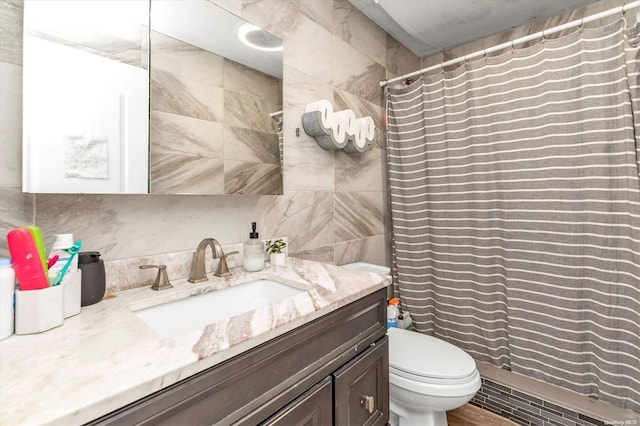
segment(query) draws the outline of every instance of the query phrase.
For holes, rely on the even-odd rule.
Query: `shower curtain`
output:
[[[411,312],[417,331],[434,335],[465,349],[474,358],[635,410],[640,410],[640,69],[637,29],[626,30],[622,21],[597,29],[584,29],[559,39],[542,41],[534,46],[466,63],[454,70],[424,77],[403,89],[390,89],[387,98],[387,151],[393,238],[394,272],[402,305]]]

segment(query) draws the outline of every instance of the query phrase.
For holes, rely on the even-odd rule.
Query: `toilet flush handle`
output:
[[[373,414],[373,413],[375,409],[375,401],[373,396],[361,395],[360,405],[367,410],[369,414]]]

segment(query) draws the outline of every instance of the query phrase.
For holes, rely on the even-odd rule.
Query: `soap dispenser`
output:
[[[259,234],[256,231],[256,222],[252,222],[252,231],[249,240],[246,241],[243,248],[243,267],[246,272],[254,272],[262,270],[264,266],[264,247],[262,241],[258,239]]]

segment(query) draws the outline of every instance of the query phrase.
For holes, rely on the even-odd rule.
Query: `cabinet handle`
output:
[[[360,405],[367,410],[369,414],[373,414],[373,413],[375,409],[375,401],[373,396],[362,395],[360,401]]]

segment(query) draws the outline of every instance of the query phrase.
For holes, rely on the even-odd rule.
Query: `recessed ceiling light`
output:
[[[249,23],[243,23],[238,30],[238,36],[243,43],[252,48],[264,51],[279,51],[283,50],[282,41],[278,38],[256,26]]]

